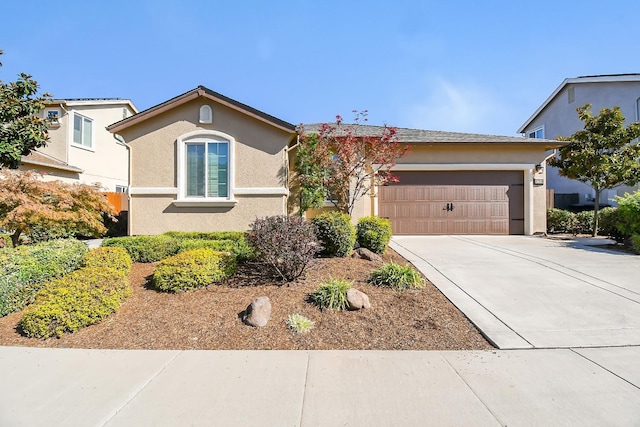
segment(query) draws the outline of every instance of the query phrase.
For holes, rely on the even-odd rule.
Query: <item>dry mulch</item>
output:
[[[0,346],[15,346],[116,349],[243,349],[315,350],[346,349],[389,350],[393,349],[428,350],[492,349],[492,347],[462,313],[429,282],[425,289],[399,291],[368,285],[367,278],[376,264],[362,259],[346,258],[319,258],[312,261],[303,279],[288,285],[273,279],[256,264],[245,264],[235,276],[222,283],[198,290],[179,294],[170,294],[156,291],[148,284],[155,264],[135,264],[130,277],[134,291],[118,312],[102,322],[61,338],[33,339],[21,335],[17,326],[21,313],[15,313],[0,319]],[[308,295],[329,278],[340,278],[353,281],[354,287],[368,294],[373,307],[367,310],[335,312],[328,310],[322,311],[308,301]],[[255,297],[269,296],[272,306],[272,318],[264,328],[253,328],[242,323],[240,314]],[[296,334],[286,327],[285,320],[292,313],[299,313],[315,321],[315,328],[307,334]],[[407,262],[390,248],[384,256],[385,261]]]

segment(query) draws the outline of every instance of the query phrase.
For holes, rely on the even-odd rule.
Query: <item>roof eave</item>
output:
[[[21,164],[26,164],[45,167],[52,169],[60,170],[77,173],[83,173],[85,170],[69,165],[70,166],[58,165],[54,165],[54,164],[37,161],[27,159],[26,157],[21,160]]]

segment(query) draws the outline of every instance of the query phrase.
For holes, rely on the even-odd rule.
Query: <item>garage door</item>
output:
[[[524,177],[522,171],[461,171],[457,172],[396,172],[400,182],[379,189],[379,216],[390,218],[392,225],[393,233],[399,235],[450,234],[524,234]]]

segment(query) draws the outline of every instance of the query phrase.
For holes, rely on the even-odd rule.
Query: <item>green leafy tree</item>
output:
[[[595,190],[595,203],[594,207],[595,215],[593,226],[593,236],[597,236],[598,222],[599,198],[602,191],[621,185],[634,185],[640,181],[640,145],[634,140],[640,136],[640,122],[632,123],[625,127],[625,119],[621,112],[619,107],[601,109],[599,115],[595,116],[591,115],[591,105],[587,104],[577,109],[579,119],[584,122],[584,129],[576,132],[572,136],[557,138],[570,142],[559,150],[559,156],[550,160],[548,164],[559,168],[560,175],[589,184]]]
[[[296,155],[295,164],[298,180],[300,187],[300,212],[301,214],[311,208],[320,208],[326,198],[326,192],[324,186],[324,182],[326,177],[329,172],[316,157],[318,149],[319,138],[317,134],[309,134],[298,147]]]
[[[38,85],[31,75],[21,73],[17,81],[6,83],[0,80],[0,168],[5,167],[15,169],[20,165],[21,156],[29,154],[32,150],[45,145],[48,141],[47,129],[48,125],[47,120],[38,117],[38,113],[45,107],[45,102],[52,98],[47,92],[38,97]],[[0,55],[4,52],[0,51]]]

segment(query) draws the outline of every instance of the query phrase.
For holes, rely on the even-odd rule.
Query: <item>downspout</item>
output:
[[[131,174],[132,164],[130,146],[125,142],[123,137],[119,134],[113,133],[113,136],[117,143],[124,146],[127,150],[128,157],[127,184],[127,198],[128,204],[127,227],[127,235],[131,236],[132,215],[132,211],[131,188]]]
[[[69,138],[70,134],[69,132],[73,132],[68,129],[67,129],[65,137],[66,144],[65,145],[65,161],[68,165],[70,163],[69,162],[70,140]],[[61,109],[66,113],[67,117],[67,125],[69,128],[73,128],[73,123],[70,122],[69,115],[69,111],[63,106],[64,102],[61,102],[60,105]]]

